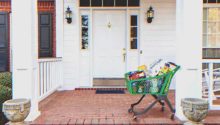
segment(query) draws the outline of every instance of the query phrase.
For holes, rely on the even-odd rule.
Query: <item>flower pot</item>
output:
[[[6,101],[3,104],[3,109],[2,107],[3,112],[6,117],[10,122],[9,124],[17,124],[15,125],[20,124],[24,124],[24,121],[25,119],[28,115],[30,111],[31,104],[30,100],[26,99],[14,99]]]
[[[200,124],[203,119],[207,116],[208,112],[208,101],[202,99],[192,98],[185,98],[181,100],[181,104],[183,112],[183,113],[189,120],[195,124]]]

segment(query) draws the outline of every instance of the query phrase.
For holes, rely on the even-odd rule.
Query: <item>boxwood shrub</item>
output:
[[[4,73],[0,73],[0,85],[6,86],[7,87],[12,88],[12,80],[11,73],[9,72],[2,72]]]
[[[12,97],[12,80],[11,73],[7,72],[3,72],[5,73],[0,73],[0,124],[2,125],[6,123],[7,121],[7,120],[4,116],[2,112],[2,104],[7,100],[11,99]]]

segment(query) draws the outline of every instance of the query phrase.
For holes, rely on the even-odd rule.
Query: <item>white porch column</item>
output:
[[[64,23],[63,25],[64,21],[63,23],[64,17],[64,1],[62,0],[57,0],[55,1],[56,3],[55,2],[56,10],[56,56],[58,57],[62,57],[63,59],[63,52],[64,36]],[[61,67],[61,81],[59,82],[63,82],[59,84],[61,84],[61,87],[57,89],[59,90],[63,90],[64,83],[63,74],[63,60],[62,58]]]
[[[56,3],[55,2],[56,8],[56,56],[59,57],[63,57],[63,34],[64,36],[63,32],[64,33],[63,31],[64,27],[62,26],[64,26],[63,22],[64,18],[64,4],[63,2],[65,1],[61,0],[57,0],[55,1]]]
[[[12,0],[12,31],[11,29],[12,35],[12,39],[13,49],[12,47],[13,53],[12,51],[13,57],[13,98],[26,98],[31,99],[31,110],[29,115],[27,119],[25,120],[29,121],[34,120],[40,113],[38,110],[38,101],[37,97],[38,93],[38,71],[37,58],[38,42],[37,9],[37,0]]]
[[[182,97],[183,98],[189,97],[196,98],[201,98],[202,96],[202,81],[201,83],[202,77],[201,73],[202,65],[202,11],[203,5],[202,0],[177,0],[176,7],[176,13],[177,47],[177,64],[181,65],[181,70],[177,72],[176,79],[176,116],[182,120],[186,120],[182,112],[182,109],[180,105]]]

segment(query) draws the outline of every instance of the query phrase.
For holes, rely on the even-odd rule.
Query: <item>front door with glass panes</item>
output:
[[[96,78],[122,78],[125,72],[126,57],[125,52],[126,52],[125,48],[126,38],[126,15],[125,11],[121,11],[113,10],[109,11],[105,10],[95,10],[93,13],[93,63],[93,77]]]

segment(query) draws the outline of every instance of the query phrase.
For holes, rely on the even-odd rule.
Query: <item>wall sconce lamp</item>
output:
[[[150,6],[146,14],[147,18],[147,22],[150,23],[151,23],[154,17],[154,11],[152,6]]]
[[[72,12],[69,7],[69,5],[66,11],[66,16],[67,22],[69,25],[72,21]]]

